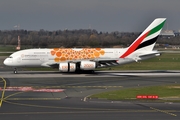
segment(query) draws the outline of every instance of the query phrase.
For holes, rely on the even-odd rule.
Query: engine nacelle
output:
[[[94,70],[96,67],[96,63],[91,61],[81,61],[80,65],[80,69],[83,70]]]
[[[64,72],[75,72],[76,68],[76,64],[74,63],[60,63],[59,66],[59,71]]]

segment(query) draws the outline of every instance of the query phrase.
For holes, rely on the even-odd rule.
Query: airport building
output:
[[[174,34],[173,30],[166,30],[162,31],[160,35],[167,38],[175,37],[175,32]]]

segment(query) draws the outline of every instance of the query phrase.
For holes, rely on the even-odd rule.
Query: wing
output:
[[[82,59],[74,60],[70,60],[64,61],[66,62],[73,63],[81,63],[81,61],[89,61],[96,62],[96,64],[98,68],[101,67],[107,67],[119,65],[119,63],[117,62],[119,59],[120,58],[115,59],[109,58],[97,58],[93,59]],[[57,63],[59,62],[53,62],[47,61],[49,62],[43,62],[45,63],[41,64],[41,66],[46,67],[58,68],[60,63],[63,63],[65,62],[61,62]]]

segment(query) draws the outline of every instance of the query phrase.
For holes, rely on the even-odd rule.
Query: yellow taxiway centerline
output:
[[[6,85],[6,80],[4,78],[0,77],[3,81],[4,83],[4,85],[1,97],[0,104],[0,108],[2,105],[2,104],[4,97]]]

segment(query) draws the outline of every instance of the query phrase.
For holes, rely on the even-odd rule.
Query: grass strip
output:
[[[171,85],[155,86],[145,87],[141,87],[125,89],[113,91],[102,93],[96,94],[89,97],[91,98],[105,99],[112,100],[135,100],[137,95],[158,95],[159,97],[159,99],[163,100],[180,101],[180,84],[175,84]]]

